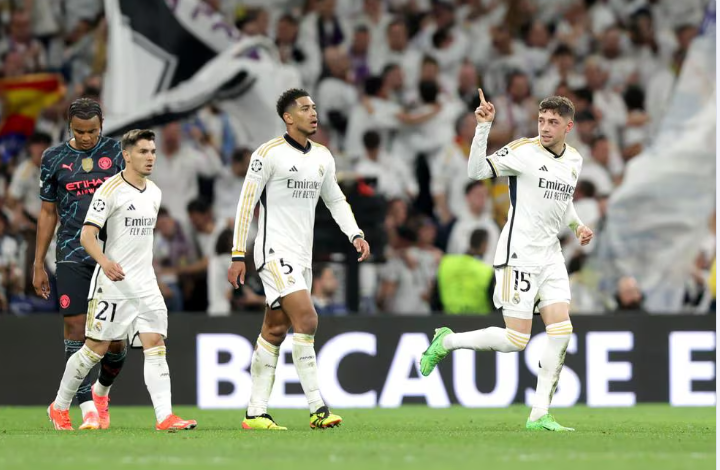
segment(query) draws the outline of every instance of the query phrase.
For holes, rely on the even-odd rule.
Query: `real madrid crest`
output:
[[[577,174],[576,170],[574,169],[576,168],[572,168],[572,169],[571,173],[574,180],[576,180],[578,175]]]
[[[85,172],[89,172],[93,170],[94,164],[92,158],[88,157],[83,159],[82,160],[82,167]]]
[[[519,292],[516,291],[512,299],[512,302],[517,305],[518,304],[520,303],[520,296]]]
[[[322,177],[323,177],[324,173],[324,167],[325,166],[321,165],[319,167],[319,176]]]

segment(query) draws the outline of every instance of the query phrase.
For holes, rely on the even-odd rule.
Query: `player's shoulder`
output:
[[[276,149],[285,142],[284,136],[280,136],[266,142],[257,148],[255,153],[258,157],[263,158],[267,157],[274,149]]]
[[[309,141],[311,145],[311,151],[315,151],[324,155],[330,158],[333,158],[331,151],[325,146],[309,139]]]
[[[520,138],[513,141],[504,146],[495,152],[498,157],[502,157],[510,153],[519,154],[525,153],[527,150],[531,150],[535,139],[524,138]]]
[[[579,151],[575,148],[567,144],[566,145],[566,151],[568,155],[569,156],[574,159],[577,159],[581,161],[583,160],[583,158]]]
[[[69,150],[69,145],[66,141],[56,145],[48,148],[43,152],[42,161],[46,162],[47,160],[59,158],[72,154]]]
[[[153,181],[147,178],[146,182],[147,186],[147,190],[152,194],[156,195],[160,195],[163,193],[162,192],[159,186]]]
[[[121,187],[124,180],[121,173],[117,173],[117,174],[111,177],[104,181],[97,191],[97,196],[107,199],[111,197],[116,193],[118,188]]]

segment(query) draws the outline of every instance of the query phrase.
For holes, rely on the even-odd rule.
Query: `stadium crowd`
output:
[[[704,0],[293,0],[205,0],[245,35],[264,35],[275,41],[280,57],[318,104],[321,127],[314,140],[329,147],[337,159],[338,177],[353,194],[380,200],[384,213],[373,222],[383,239],[368,240],[375,249],[373,262],[360,270],[360,314],[412,314],[488,312],[492,309],[492,255],[509,206],[507,182],[502,178],[477,183],[467,179],[466,162],[474,132],[479,85],[498,111],[489,139],[489,153],[515,139],[536,135],[537,103],[553,93],[570,97],[576,106],[575,127],[568,140],[585,158],[573,201],[580,216],[601,241],[609,196],[623,180],[625,164],[644,150],[666,113],[669,96],[704,12]],[[41,110],[31,135],[21,147],[5,144],[0,155],[0,310],[16,314],[56,309],[56,298],[45,303],[33,295],[31,282],[38,200],[39,163],[44,150],[67,139],[66,112],[69,102],[81,95],[101,100],[108,29],[99,0],[0,0],[0,80],[51,71],[62,76],[62,96]],[[232,221],[252,150],[234,133],[233,118],[211,104],[192,117],[159,128],[158,159],[152,178],[162,190],[164,204],[157,222],[155,245],[156,274],[170,311],[205,311],[215,315],[262,310],[264,299],[259,278],[250,275],[244,289],[233,293],[225,279],[232,246]],[[595,313],[644,309],[642,288],[629,272],[619,280],[615,294],[604,296],[583,284],[583,267],[599,242],[581,248],[568,230],[562,240],[573,292],[572,313]],[[344,263],[317,245],[312,294],[320,315],[347,315]],[[713,216],[699,252],[695,269],[687,278],[687,309],[714,312],[714,285],[715,221]],[[47,258],[48,271],[54,271],[54,252]]]

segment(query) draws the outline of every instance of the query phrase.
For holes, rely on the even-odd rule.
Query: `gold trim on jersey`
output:
[[[104,186],[100,189],[99,194],[101,196],[106,197],[110,196],[115,189],[124,181],[119,175],[121,174],[119,173],[114,176],[105,182]]]
[[[235,251],[245,251],[246,244],[252,212],[254,208],[253,205],[258,185],[255,181],[247,181],[247,186],[241,195],[242,201],[237,214],[236,221],[235,246]]]
[[[311,142],[312,146],[313,146],[321,148],[327,148],[327,147],[321,144],[316,142],[309,139],[307,139]]]
[[[263,158],[267,155],[268,151],[284,142],[284,138],[283,137],[279,137],[277,138],[272,140],[260,147],[260,148],[257,153],[262,158]]]
[[[521,138],[509,143],[509,144],[506,146],[512,150],[514,150],[528,143],[530,143],[530,139],[525,138]]]
[[[270,271],[273,276],[275,280],[277,291],[280,292],[285,288],[283,280],[278,267],[279,265],[276,259],[266,264],[266,265]]]

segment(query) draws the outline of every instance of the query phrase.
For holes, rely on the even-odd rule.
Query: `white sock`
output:
[[[159,346],[144,350],[144,377],[146,386],[150,394],[155,411],[157,422],[162,422],[172,413],[171,396],[171,385],[169,369],[166,359],[166,346]]]
[[[87,415],[87,414],[92,412],[97,413],[97,409],[93,401],[92,400],[79,404],[82,414],[84,420]]]
[[[66,363],[66,366],[54,404],[56,410],[68,410],[73,398],[84,379],[95,365],[99,363],[102,357],[91,350],[87,345],[83,345],[83,347],[71,356]]]
[[[568,320],[546,326],[547,338],[547,343],[540,361],[540,367],[538,375],[538,379],[533,408],[531,412],[530,419],[534,421],[547,414],[553,395],[555,391],[564,362],[566,350],[570,340],[572,332],[572,323]]]
[[[530,334],[523,334],[508,328],[488,327],[489,328],[462,333],[455,333],[446,335],[443,339],[443,347],[450,351],[458,349],[472,349],[476,351],[487,351],[510,352],[520,351],[524,349],[530,338]]]
[[[270,343],[259,336],[257,341],[257,345],[252,357],[251,366],[251,373],[252,381],[251,394],[249,404],[247,411],[247,416],[258,416],[267,413],[268,401],[271,393],[275,378],[277,364],[279,356],[279,347]]]
[[[310,412],[313,413],[321,407],[325,405],[320,393],[317,372],[316,354],[314,348],[314,335],[294,333],[293,338],[293,346],[292,353],[293,361],[309,406]]]
[[[109,395],[110,389],[112,385],[106,386],[102,385],[99,381],[99,380],[94,383],[93,387],[93,391],[95,395],[103,397]]]

